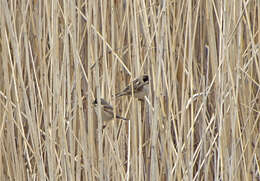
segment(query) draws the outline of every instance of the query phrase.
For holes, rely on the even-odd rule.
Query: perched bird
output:
[[[132,88],[133,86],[133,91],[134,97],[138,98],[140,100],[144,100],[144,97],[148,95],[149,91],[149,76],[145,74],[146,75],[143,75],[133,81],[124,89],[120,92],[115,95],[116,97],[120,97],[126,95],[132,95]]]
[[[103,121],[108,121],[113,119],[114,118],[113,107],[103,99],[101,97],[100,101],[101,99],[101,116]],[[96,114],[98,114],[98,103],[97,99],[95,99],[92,104],[93,104]],[[116,115],[116,118],[124,120],[129,120],[125,118],[120,116]]]

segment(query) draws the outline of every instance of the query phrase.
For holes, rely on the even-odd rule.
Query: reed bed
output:
[[[150,0],[72,1],[68,0],[58,1],[16,1],[0,0],[0,62],[0,180],[161,180],[230,180],[243,181],[260,180],[260,91],[259,32],[260,2],[255,0],[248,1],[240,0],[156,1]],[[150,78],[150,94],[142,103],[130,95],[115,99],[113,95],[139,76],[147,73]],[[115,107],[115,112],[130,119],[130,121],[112,120],[102,130],[103,122],[93,112],[92,102],[95,97],[102,97]]]

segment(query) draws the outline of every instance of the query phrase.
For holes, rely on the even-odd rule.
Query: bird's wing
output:
[[[113,111],[113,107],[109,105],[106,105],[102,107],[105,109],[103,110],[111,114],[112,115],[114,115]],[[124,120],[129,120],[125,118],[120,116],[116,115],[116,118]]]
[[[113,107],[110,105],[105,105],[103,106],[104,110],[106,110],[107,112],[112,111],[113,111]]]
[[[138,89],[141,85],[141,83],[139,79],[136,79],[130,83],[123,91],[124,92],[131,92],[132,90],[132,84],[133,86],[133,90]]]
[[[139,91],[141,91],[144,85],[148,83],[146,83],[140,80],[140,78],[139,78],[137,79],[136,79],[133,81],[125,88],[121,91],[118,93],[114,95],[117,96],[122,96],[127,94],[131,94],[132,90],[132,84],[133,86],[133,90],[134,92]]]

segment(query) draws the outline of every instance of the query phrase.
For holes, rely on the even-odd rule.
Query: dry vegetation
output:
[[[0,180],[206,180],[235,180],[239,181],[252,180],[260,180],[260,97],[259,32],[260,4],[258,0],[204,0],[190,1],[164,0],[160,1],[138,0],[129,1],[113,0],[109,1],[81,0],[75,2],[71,0],[36,1],[0,0],[0,7],[0,115]],[[149,98],[143,103],[132,97],[113,98],[114,94],[123,88],[130,81],[146,72],[151,78]],[[113,105],[118,114],[130,118],[130,122],[117,120],[109,122],[102,132],[102,122],[97,120],[91,106],[92,100],[96,97],[103,97]]]

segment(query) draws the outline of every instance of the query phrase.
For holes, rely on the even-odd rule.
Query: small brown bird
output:
[[[116,97],[120,97],[126,95],[132,95],[132,87],[133,85],[133,89],[134,97],[138,98],[140,100],[144,100],[144,97],[148,95],[149,91],[149,76],[145,74],[146,75],[143,75],[133,81],[124,89],[120,92],[115,95]]]
[[[103,121],[109,121],[113,119],[114,118],[113,107],[103,99],[101,97],[100,101],[101,99],[101,116]],[[92,105],[93,104],[96,114],[97,116],[98,112],[98,103],[97,98],[93,101]],[[129,120],[125,118],[117,115],[116,116],[117,119],[127,120]]]

